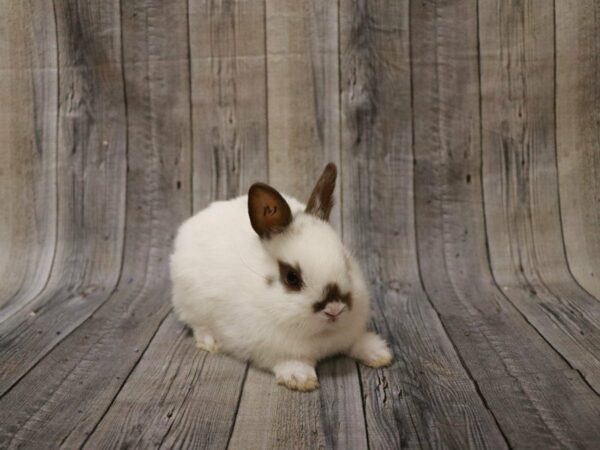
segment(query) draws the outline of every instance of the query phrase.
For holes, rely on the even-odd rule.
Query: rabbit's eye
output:
[[[286,283],[291,286],[295,287],[300,285],[300,280],[297,274],[293,271],[288,271],[286,275]]]
[[[301,273],[300,269],[297,265],[295,266],[279,261],[278,260],[280,273],[280,277],[282,284],[286,287],[288,291],[300,291],[303,287],[303,282]]]

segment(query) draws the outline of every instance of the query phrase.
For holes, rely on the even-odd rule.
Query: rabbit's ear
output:
[[[255,183],[250,188],[248,195],[248,209],[251,225],[258,235],[262,238],[267,238],[274,234],[282,232],[292,222],[292,214],[289,205],[280,193],[269,185],[262,183]]]
[[[334,202],[333,194],[335,188],[337,173],[337,169],[334,163],[328,163],[314,188],[307,204],[306,212],[315,216],[325,221],[328,221]]]

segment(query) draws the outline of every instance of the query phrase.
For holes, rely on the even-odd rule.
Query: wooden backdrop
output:
[[[0,447],[113,447],[119,445],[254,448],[343,448],[592,447],[600,441],[600,53],[600,3],[596,0],[331,0],[0,0]],[[390,341],[397,360],[389,370],[370,370],[342,357],[319,366],[322,389],[308,395],[276,388],[272,377],[231,358],[201,354],[170,311],[167,263],[177,224],[212,201],[244,193],[253,181],[263,180],[303,200],[326,161],[337,162],[340,172],[333,222],[367,271],[374,300],[372,325]]]

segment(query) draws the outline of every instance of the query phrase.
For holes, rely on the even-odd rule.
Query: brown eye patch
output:
[[[352,308],[352,298],[350,293],[345,294],[341,294],[338,284],[332,283],[326,286],[324,290],[324,296],[322,300],[313,304],[313,310],[316,314],[321,311],[325,308],[328,303],[337,301],[346,304],[349,310]]]
[[[288,291],[300,291],[304,287],[304,283],[302,279],[302,274],[299,265],[293,266],[289,264],[279,261],[278,262],[281,282]]]

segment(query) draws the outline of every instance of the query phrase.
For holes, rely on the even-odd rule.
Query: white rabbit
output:
[[[329,163],[315,186],[306,207],[293,198],[284,196],[268,185],[261,183],[252,184],[248,195],[225,201],[215,202],[185,222],[179,229],[171,262],[174,308],[179,319],[191,327],[198,347],[210,352],[220,350],[274,372],[278,383],[291,389],[309,391],[318,387],[315,365],[320,360],[333,354],[344,353],[371,367],[381,367],[390,364],[393,356],[382,338],[366,330],[369,313],[369,295],[361,270],[328,222],[332,206],[337,170],[335,165]]]

